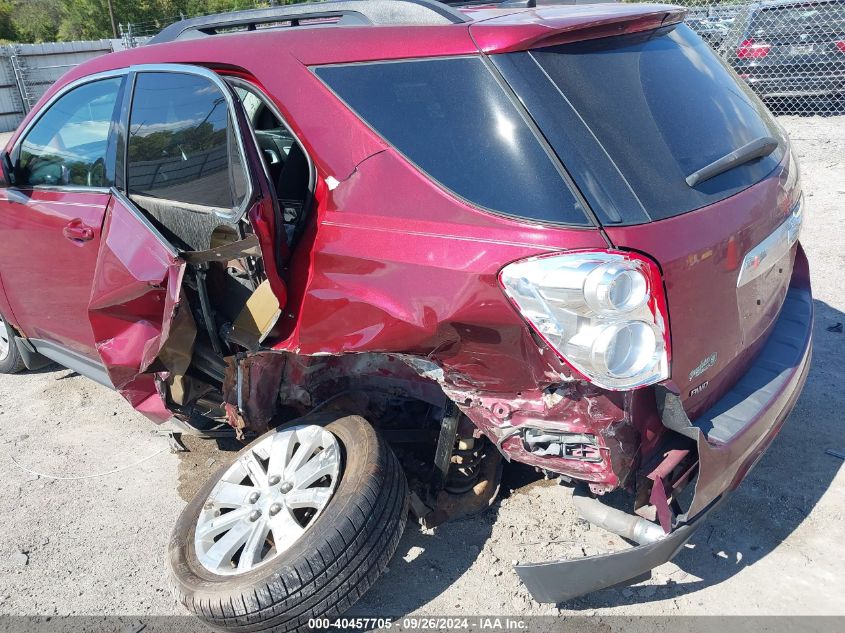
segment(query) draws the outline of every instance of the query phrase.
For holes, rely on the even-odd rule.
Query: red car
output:
[[[685,24],[678,7],[638,4],[457,9],[426,0],[353,0],[287,6],[183,21],[166,29],[151,46],[97,58],[69,72],[46,94],[5,149],[0,210],[4,372],[56,361],[117,390],[139,411],[179,433],[242,439],[247,445],[187,505],[172,535],[169,558],[176,595],[186,607],[211,624],[241,630],[304,628],[347,609],[387,567],[410,511],[429,526],[493,503],[503,456],[569,481],[581,516],[638,544],[610,555],[518,565],[515,569],[537,601],[559,602],[640,576],[673,556],[712,508],[738,485],[776,435],[802,390],[810,361],[813,312],[807,260],[798,240],[803,213],[800,177],[785,134],[750,91]],[[617,488],[631,493],[628,512],[602,504],[602,495]]]

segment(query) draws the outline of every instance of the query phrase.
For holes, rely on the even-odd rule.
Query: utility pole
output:
[[[116,39],[118,38],[118,34],[117,25],[115,19],[113,4],[113,0],[107,0],[108,9],[111,26],[112,28],[113,38]]]

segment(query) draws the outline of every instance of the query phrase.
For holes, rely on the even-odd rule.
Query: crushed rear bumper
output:
[[[658,385],[655,393],[664,426],[695,441],[698,447],[699,467],[692,501],[686,513],[678,517],[671,532],[660,540],[617,552],[584,558],[518,565],[514,568],[536,601],[548,603],[561,603],[597,590],[641,579],[653,568],[671,560],[704,521],[706,517],[742,480],[770,444],[794,406],[806,381],[812,352],[813,303],[809,284],[793,278],[793,285],[789,290],[779,317],[764,348],[748,371],[720,401],[697,420],[691,422],[685,413],[678,394],[671,384]]]
[[[534,599],[542,603],[561,603],[598,590],[641,579],[649,574],[652,569],[672,559],[703,523],[706,516],[721,503],[720,499],[693,521],[677,528],[664,538],[655,542],[636,546],[614,553],[581,558],[515,566],[516,571]]]

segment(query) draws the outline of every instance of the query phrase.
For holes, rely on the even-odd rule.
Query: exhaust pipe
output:
[[[586,486],[578,485],[573,492],[573,501],[579,515],[592,524],[641,545],[655,542],[665,537],[665,533],[661,526],[638,516],[630,514],[603,504],[597,499],[589,496]]]

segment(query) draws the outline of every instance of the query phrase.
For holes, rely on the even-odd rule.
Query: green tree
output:
[[[57,38],[64,11],[64,4],[53,0],[15,0],[12,5],[12,22],[19,39],[24,42],[37,42],[52,41]]]
[[[0,39],[28,42],[60,41],[108,38],[113,37],[108,0],[0,0]],[[116,24],[125,24],[131,23],[142,27],[142,33],[153,32],[179,19],[181,15],[188,16],[266,6],[272,3],[268,0],[111,0]],[[291,3],[298,0],[276,0],[277,4]]]
[[[108,11],[107,0],[65,0],[63,15],[58,31],[58,39],[63,41],[96,39],[112,37],[111,25]]]
[[[0,41],[15,41],[17,38],[17,33],[12,19],[13,13],[13,8],[11,0],[0,0]]]

